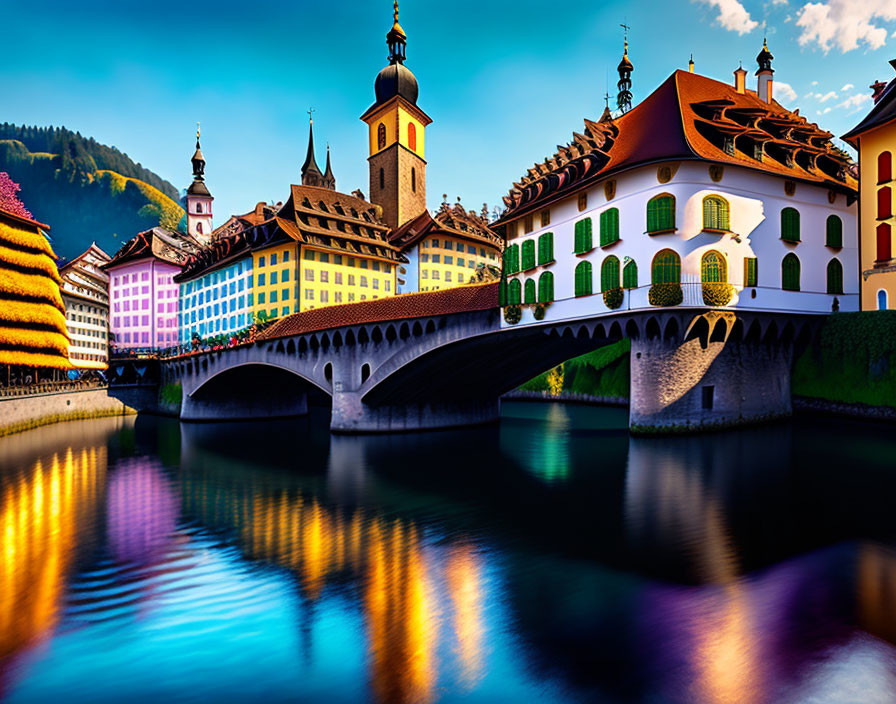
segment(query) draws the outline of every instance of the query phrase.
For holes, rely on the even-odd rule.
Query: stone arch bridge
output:
[[[807,342],[818,316],[676,307],[604,314],[589,319],[502,328],[496,286],[478,286],[380,300],[295,314],[274,325],[254,343],[165,360],[162,364],[162,383],[181,383],[183,390],[180,418],[190,421],[237,420],[305,414],[308,393],[315,390],[332,398],[331,429],[336,432],[388,432],[438,428],[489,422],[498,418],[500,396],[563,361],[627,337],[632,341],[630,427],[639,432],[697,429],[738,424],[791,414],[790,371],[794,345]]]

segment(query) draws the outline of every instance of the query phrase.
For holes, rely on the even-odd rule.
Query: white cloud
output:
[[[786,5],[788,4],[788,0],[773,0],[772,4],[775,5]]]
[[[822,114],[826,114],[830,112],[831,112],[832,108],[831,107],[827,107],[820,113]]]
[[[806,2],[798,12],[797,24],[802,30],[799,39],[800,45],[816,44],[826,52],[834,45],[844,52],[856,49],[861,42],[874,49],[884,46],[888,33],[887,29],[875,23],[875,19],[886,22],[896,20],[896,2],[892,0],[823,0],[819,2]]]
[[[774,94],[779,101],[788,102],[795,101],[798,97],[796,92],[790,84],[776,80],[773,87]]]
[[[847,83],[841,88],[841,92],[845,92],[854,89],[855,85],[851,83]]]
[[[812,86],[816,86],[820,83],[816,80],[814,81],[812,81],[811,84]]]
[[[749,13],[739,0],[692,0],[692,1],[704,3],[718,10],[718,20],[722,27],[728,30],[737,32],[742,35],[751,32],[759,26],[758,22],[753,20]]]
[[[866,93],[857,93],[847,98],[843,101],[837,104],[836,107],[846,109],[852,112],[858,112],[865,104],[871,100],[870,94]]]
[[[824,103],[837,98],[837,93],[834,91],[830,91],[824,95],[816,94],[818,98],[819,102]]]

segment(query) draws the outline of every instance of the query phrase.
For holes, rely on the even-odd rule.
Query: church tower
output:
[[[213,227],[212,203],[214,199],[210,193],[204,181],[204,171],[206,163],[200,148],[200,131],[197,123],[196,144],[196,150],[192,158],[193,174],[193,181],[187,191],[186,201],[187,219],[187,232],[202,244],[208,244],[211,238]]]
[[[620,78],[617,84],[618,89],[617,102],[617,108],[622,113],[628,112],[632,107],[632,84],[631,75],[634,67],[628,56],[627,26],[623,25],[626,30],[623,58],[617,68]]]
[[[369,127],[370,201],[383,208],[383,221],[391,227],[397,228],[426,210],[425,175],[425,129],[433,121],[417,106],[418,84],[413,73],[405,66],[407,37],[398,20],[398,1],[394,1],[394,25],[386,37],[389,50],[389,64],[377,76],[375,84],[376,102],[360,117]]]

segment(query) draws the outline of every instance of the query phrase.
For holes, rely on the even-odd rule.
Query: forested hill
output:
[[[117,149],[63,128],[17,126],[4,123],[0,127],[0,171],[7,171],[13,180],[21,185],[19,196],[37,220],[48,224],[54,249],[61,259],[70,259],[81,253],[94,241],[111,255],[128,239],[138,232],[159,225],[172,229],[177,228],[184,214],[176,188]]]

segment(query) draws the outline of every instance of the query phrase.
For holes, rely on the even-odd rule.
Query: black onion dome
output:
[[[385,67],[378,75],[375,82],[376,104],[383,104],[398,94],[416,106],[419,91],[417,79],[411,71],[401,63],[394,63]]]

